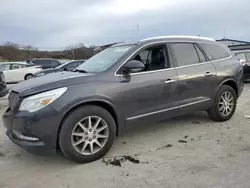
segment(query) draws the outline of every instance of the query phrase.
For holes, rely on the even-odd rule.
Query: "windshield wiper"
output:
[[[78,69],[76,69],[72,72],[74,72],[87,73],[87,71]]]

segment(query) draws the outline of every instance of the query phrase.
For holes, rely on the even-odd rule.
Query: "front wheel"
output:
[[[59,135],[59,145],[61,150],[63,154],[71,160],[80,163],[84,163],[93,161],[98,159],[104,156],[110,149],[115,139],[116,135],[116,125],[114,120],[110,113],[104,109],[98,106],[91,105],[87,106],[80,107],[70,113],[63,122]]]
[[[208,110],[208,113],[213,120],[218,121],[220,122],[229,120],[233,115],[236,109],[237,102],[237,98],[235,90],[230,86],[226,85],[222,85],[219,90],[215,98],[213,106]]]

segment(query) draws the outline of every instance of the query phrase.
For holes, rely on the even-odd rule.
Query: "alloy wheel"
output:
[[[223,93],[220,98],[219,103],[219,113],[220,111],[221,115],[226,116],[230,115],[230,114],[233,110],[235,104],[234,103],[234,98],[233,94],[229,91],[227,91]]]
[[[71,134],[71,142],[74,149],[79,153],[83,155],[92,155],[96,153],[102,149],[105,145],[108,139],[109,133],[108,125],[107,124],[101,117],[95,116],[88,116],[81,120],[75,125]]]

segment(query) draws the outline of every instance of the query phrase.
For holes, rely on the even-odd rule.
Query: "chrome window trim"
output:
[[[164,112],[176,109],[181,108],[192,105],[204,102],[211,100],[210,98],[206,99],[205,99],[198,101],[193,102],[186,104],[174,107],[161,110],[156,111],[143,114],[126,118],[126,120],[132,120],[137,119],[148,116],[156,114],[163,112]]]
[[[231,58],[232,56],[231,52],[223,45],[215,42],[214,43],[210,43],[207,41],[193,41],[189,40],[185,41],[167,41],[163,40],[165,41],[158,41],[149,43],[142,46],[129,56],[116,70],[114,74],[114,76],[119,77],[124,75],[120,74],[117,74],[118,70],[133,56],[139,51],[143,48],[154,44],[171,43],[195,43],[200,44],[198,43],[209,44],[213,44],[218,45],[222,47],[228,52],[230,56],[226,58],[224,58],[217,60],[210,61],[194,64],[182,66],[174,67],[163,69],[153,71],[149,71],[136,73],[131,73],[130,76],[144,74],[152,73],[157,72],[163,71],[176,69],[186,67],[192,66],[196,66],[201,64],[217,62],[217,61],[221,61],[226,60]]]

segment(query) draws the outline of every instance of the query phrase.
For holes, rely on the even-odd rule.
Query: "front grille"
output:
[[[14,111],[15,110],[17,106],[19,101],[19,97],[18,93],[12,91],[12,93],[11,91],[8,98],[9,102],[9,106],[12,111]]]

